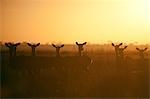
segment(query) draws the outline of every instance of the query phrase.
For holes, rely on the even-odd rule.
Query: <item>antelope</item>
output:
[[[16,50],[18,45],[19,47],[20,43],[5,43],[5,46],[9,48],[9,52],[10,56],[16,56]]]
[[[29,47],[30,46],[32,49],[32,56],[35,56],[35,51],[36,47],[40,45],[40,43],[35,44],[27,43]]]
[[[83,46],[86,45],[87,42],[81,43],[80,45],[77,41],[76,44],[77,46],[78,44],[78,55],[81,56],[82,56],[82,51],[84,50]]]
[[[140,51],[139,52],[140,58],[143,59],[144,59],[144,53],[148,48],[147,47],[143,49],[136,48],[136,50]]]
[[[128,47],[126,46],[122,48],[119,48],[118,50],[119,58],[122,59],[124,58],[124,50]]]
[[[64,48],[64,44],[60,45],[61,46],[57,46],[54,44],[51,45],[56,48],[56,56],[59,57],[60,57],[60,50],[63,46]]]
[[[115,49],[116,58],[118,59],[119,57],[119,47],[124,43],[117,44],[119,45],[115,45],[113,42],[112,45]]]

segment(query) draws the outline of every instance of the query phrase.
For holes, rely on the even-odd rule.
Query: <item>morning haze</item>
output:
[[[26,41],[39,42],[43,43],[56,41],[66,43],[73,43],[76,41],[87,41],[93,43],[98,43],[110,41],[122,41],[130,43],[133,42],[148,43],[148,39],[150,30],[149,27],[150,23],[149,16],[150,18],[149,9],[148,11],[150,2],[147,0],[137,0],[139,1],[133,0],[62,0],[64,1],[58,0],[2,0],[2,21],[3,19],[2,28],[2,41],[15,41],[13,42],[22,41]]]
[[[149,78],[150,56],[150,12],[150,0],[0,0],[1,7],[0,10],[2,14],[0,14],[0,31],[2,36],[0,39],[0,63],[1,76],[0,97],[5,98],[102,98],[117,99],[123,98],[128,99],[130,98],[149,99]]]

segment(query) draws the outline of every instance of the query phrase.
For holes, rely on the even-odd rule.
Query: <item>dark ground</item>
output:
[[[1,59],[2,64],[1,67],[1,97],[14,98],[18,97],[27,98],[35,97],[39,98],[56,97],[87,97],[91,98],[96,97],[102,98],[104,97],[115,98],[120,97],[125,98],[129,97],[130,98],[149,98],[149,65],[150,59],[148,56],[146,59],[142,60],[139,59],[138,56],[134,57],[126,57],[122,63],[116,63],[114,53],[105,53],[94,55],[89,55],[93,61],[93,63],[89,65],[88,59],[75,57],[75,56],[67,56],[59,59],[52,56],[43,56],[37,55],[39,56],[34,57],[27,55],[19,55],[10,61],[9,60],[9,56],[7,52],[1,54]]]

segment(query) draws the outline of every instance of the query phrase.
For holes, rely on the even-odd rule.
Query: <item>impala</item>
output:
[[[54,44],[51,45],[56,48],[56,56],[59,57],[60,57],[60,50],[63,46],[64,48],[64,44],[60,45],[61,46],[57,46]]]
[[[144,59],[144,53],[148,48],[147,47],[143,49],[137,48],[135,49],[138,51],[139,51],[140,58],[143,59]]]
[[[36,47],[37,47],[41,44],[39,43],[35,44],[27,43],[29,47],[30,46],[32,50],[32,56],[35,56],[35,51]]]
[[[9,48],[9,52],[10,56],[16,56],[16,50],[18,45],[19,47],[20,43],[5,43],[5,46]]]
[[[81,56],[82,56],[82,53],[84,49],[83,46],[86,45],[87,42],[81,43],[80,44],[77,42],[76,41],[76,45],[78,45],[78,55]]]

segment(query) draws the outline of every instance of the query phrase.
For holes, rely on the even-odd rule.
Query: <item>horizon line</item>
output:
[[[137,41],[133,42],[125,42],[121,41],[123,42],[119,41],[121,42],[115,41],[106,41],[108,42],[97,43],[87,42],[88,45],[101,45],[115,43],[121,43],[131,45],[150,45],[150,42],[142,43],[144,42],[135,42]],[[46,45],[54,43],[55,44],[62,44],[71,45],[75,44],[75,42],[73,43],[64,43],[60,42],[62,43],[58,42],[59,43],[55,42],[47,42],[43,43],[39,42],[34,41],[36,42],[24,41],[19,42],[21,43],[21,44],[30,42],[31,43],[39,43],[43,45]],[[0,41],[0,44],[9,43],[9,42],[12,43],[17,43],[20,41],[14,41],[16,42],[10,41]],[[81,43],[83,43],[82,41]]]

